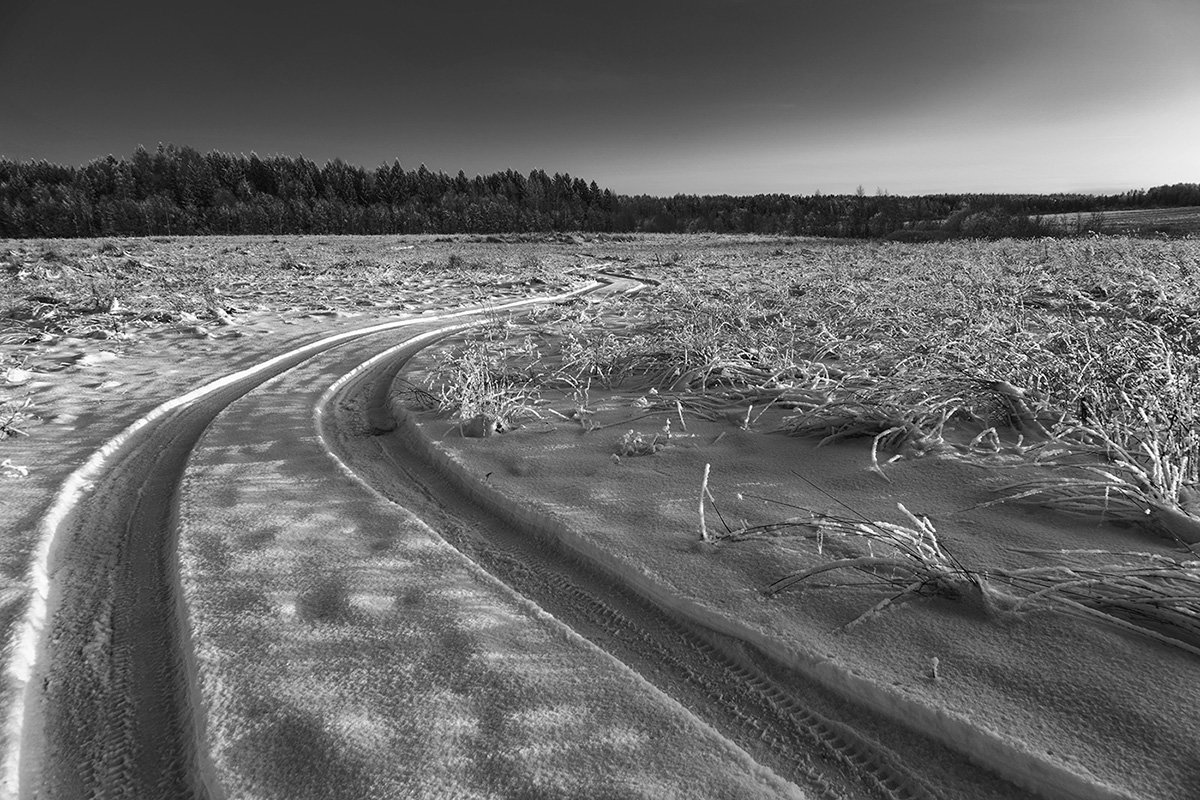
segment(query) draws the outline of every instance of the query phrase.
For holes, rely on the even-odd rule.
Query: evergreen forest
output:
[[[889,239],[990,238],[1032,236],[1050,232],[1041,217],[1053,214],[1096,214],[1114,210],[1200,206],[1200,184],[1184,183],[1110,195],[1061,194],[1041,195],[949,194],[902,196],[860,190],[852,195],[624,196],[580,178],[537,170],[524,174],[510,170],[476,177],[403,167],[399,161],[370,170],[335,159],[320,166],[303,157],[201,153],[187,146],[159,145],[153,153],[140,146],[128,157],[109,156],[81,166],[64,166],[41,160],[22,162],[0,157],[0,238],[216,234],[360,234],[585,232],[746,233]]]

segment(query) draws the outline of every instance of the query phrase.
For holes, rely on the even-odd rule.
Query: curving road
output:
[[[523,301],[440,315],[382,323],[315,341],[218,380],[161,405],[108,442],[66,480],[42,520],[30,578],[35,593],[10,650],[6,673],[10,703],[1,791],[5,797],[205,797],[203,749],[196,746],[190,699],[187,647],[182,643],[172,520],[176,490],[193,447],[207,426],[233,401],[313,357],[361,338],[408,328],[451,324],[530,303]],[[570,294],[535,300],[552,303],[608,285],[597,282]]]
[[[397,373],[413,352],[503,306],[374,325],[312,342],[168,402],[112,440],[66,482],[44,520],[32,579],[37,590],[8,670],[13,707],[1,791],[11,798],[108,798],[593,796],[794,796],[841,798],[1021,797],[1025,795],[961,755],[780,669],[752,648],[667,613],[591,564],[556,549],[439,473],[402,430],[395,430],[387,400]],[[637,291],[637,280],[611,275],[571,295]],[[509,304],[564,301],[565,295]]]

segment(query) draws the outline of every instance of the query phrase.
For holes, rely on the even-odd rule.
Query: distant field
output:
[[[1099,212],[1084,212],[1043,216],[1042,220],[1048,225],[1065,232],[1082,232],[1093,231],[1098,233],[1121,234],[1163,233],[1177,235],[1200,233],[1200,206],[1164,209],[1145,209]]]

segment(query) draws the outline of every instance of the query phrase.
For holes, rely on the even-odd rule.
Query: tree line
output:
[[[905,197],[859,191],[852,195],[679,195],[667,197],[617,195],[581,178],[535,170],[526,175],[512,170],[469,178],[461,171],[452,176],[425,168],[405,169],[398,161],[370,170],[335,159],[320,166],[303,157],[235,155],[160,144],[153,154],[141,146],[128,157],[97,159],[82,167],[57,165],[43,160],[20,162],[0,157],[0,238],[215,234],[306,234],[516,233],[553,231],[630,232],[726,232],[870,238],[918,238],[1027,236],[1046,232],[1037,217],[1047,214],[1100,212],[1119,209],[1200,205],[1200,184],[1179,184],[1106,196],[1070,194],[1032,195],[944,194]]]

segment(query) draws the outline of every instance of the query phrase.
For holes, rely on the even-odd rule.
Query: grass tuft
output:
[[[535,371],[539,358],[532,340],[529,336],[517,342],[511,340],[512,321],[503,320],[476,333],[475,337],[445,352],[439,363],[431,372],[425,389],[441,411],[452,415],[466,429],[480,426],[479,436],[491,435],[485,431],[502,432],[519,427],[523,421],[543,418],[537,408],[540,398]]]
[[[844,556],[782,577],[763,589],[771,597],[827,573],[848,569],[863,574],[867,580],[823,584],[824,589],[842,586],[873,586],[896,590],[842,627],[849,630],[901,604],[922,596],[938,596],[984,609],[989,615],[1013,617],[1043,611],[1072,614],[1146,636],[1165,644],[1200,656],[1200,561],[1182,561],[1158,554],[1099,551],[1036,551],[1041,555],[1121,558],[1107,563],[1078,563],[1011,569],[968,567],[946,550],[931,522],[898,504],[907,525],[810,512],[808,517],[733,531],[716,538],[733,541],[779,536],[798,536],[816,540],[818,556],[830,548]],[[845,540],[859,541],[866,549],[847,552]]]

